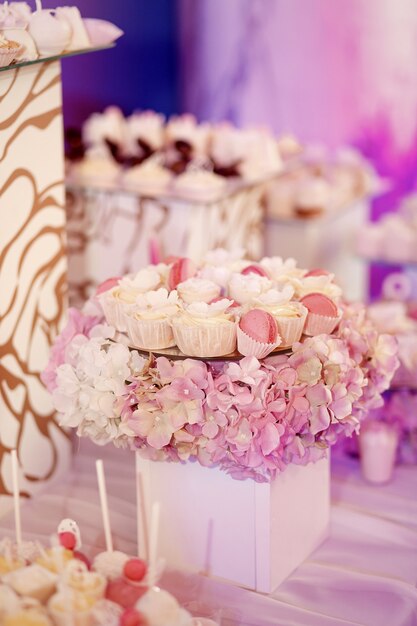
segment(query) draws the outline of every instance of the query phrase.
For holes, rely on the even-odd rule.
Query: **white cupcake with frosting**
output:
[[[227,183],[225,179],[209,170],[191,167],[174,179],[173,188],[176,192],[182,196],[188,196],[192,198],[205,199],[209,200],[216,197],[226,189]]]
[[[71,165],[70,176],[76,184],[88,186],[97,186],[101,188],[113,188],[117,185],[121,172],[121,168],[103,147],[97,147],[87,150],[85,157],[81,161]]]
[[[327,296],[331,299],[337,302],[340,298],[342,294],[342,289],[334,281],[334,274],[325,274],[327,275],[311,276],[307,276],[300,279],[295,285],[295,290],[297,298],[300,299],[311,293],[321,293]]]
[[[164,287],[154,291],[149,291],[137,297],[134,310],[131,310],[126,316],[126,320],[127,330],[131,341],[134,346],[144,350],[152,350],[163,349],[174,346],[175,342],[171,324],[171,319],[175,316],[179,309],[178,295],[176,290],[169,292]]]
[[[177,287],[178,293],[182,301],[189,305],[193,302],[210,302],[219,296],[221,290],[218,284],[210,280],[200,277],[193,277],[181,283]]]
[[[165,139],[164,135],[165,131],[164,127],[165,121],[165,117],[161,114],[156,113],[152,111],[143,111],[145,112],[135,113],[126,119],[126,124],[127,144],[130,153],[140,155],[144,153],[144,150],[148,150],[151,152],[156,152],[162,149],[164,145]]]
[[[301,303],[293,301],[294,289],[290,284],[281,289],[273,288],[255,298],[252,304],[253,307],[260,308],[270,313],[275,319],[277,323],[279,334],[282,339],[282,346],[288,347],[300,340],[307,317],[308,311]]]
[[[271,280],[266,277],[253,273],[244,275],[242,274],[234,273],[231,278],[228,285],[228,294],[230,298],[243,305],[258,297],[259,295],[272,288],[273,284]]]
[[[172,324],[175,341],[180,350],[188,356],[201,357],[214,357],[223,356],[232,353],[236,348],[236,324],[232,315],[228,310],[232,303],[229,299],[223,299],[211,304],[203,302],[194,302],[186,307],[179,315],[172,319]]]
[[[167,143],[175,146],[176,142],[184,142],[190,146],[193,156],[203,156],[207,154],[211,133],[211,126],[207,123],[198,124],[196,118],[190,114],[186,114],[179,116],[172,116],[167,123],[165,131]]]
[[[139,192],[143,195],[147,195],[152,196],[160,194],[167,190],[173,178],[173,174],[160,163],[159,159],[155,158],[151,158],[138,165],[132,167],[126,170],[122,179],[123,185],[130,190]]]
[[[123,146],[126,138],[126,123],[122,112],[118,107],[112,106],[105,109],[103,113],[95,113],[83,124],[83,140],[88,146],[95,147],[103,147],[108,150],[106,140],[107,140],[118,146]]]
[[[279,284],[291,283],[293,279],[300,279],[306,272],[306,270],[297,267],[296,259],[292,258],[288,258],[284,260],[282,257],[277,256],[273,257],[265,257],[260,261],[260,265],[265,271],[271,279]]]
[[[145,268],[133,275],[125,276],[116,286],[98,296],[99,301],[103,309],[107,323],[121,332],[127,332],[126,316],[134,310],[136,306],[136,300],[140,295],[157,288],[161,285],[162,279],[159,272],[152,268]]]

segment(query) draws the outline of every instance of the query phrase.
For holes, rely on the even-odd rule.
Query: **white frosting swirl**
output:
[[[124,291],[128,291],[135,292],[136,294],[148,292],[147,291],[156,289],[161,283],[161,277],[159,272],[152,267],[148,267],[139,271],[134,275],[125,276],[119,283],[119,288]]]
[[[147,143],[152,150],[156,151],[161,149],[164,144],[164,127],[165,119],[163,115],[150,111],[146,111],[141,113],[135,113],[126,119],[126,123],[129,142],[133,146],[133,142],[135,142],[139,139]]]
[[[218,297],[220,293],[220,289],[219,285],[212,281],[202,278],[192,277],[181,283],[177,286],[178,292],[182,300],[187,303],[198,302],[209,302]]]
[[[149,319],[161,319],[171,317],[176,314],[179,309],[179,305],[178,294],[176,290],[170,292],[165,288],[160,288],[160,289],[141,294],[137,297],[135,303],[137,307],[134,313],[134,317],[138,319],[144,318]]]
[[[333,282],[334,277],[333,273],[328,275],[316,276],[309,276],[301,279],[296,286],[296,294],[300,299],[306,295],[313,293],[321,293],[336,301],[342,294],[342,290],[338,285]]]
[[[236,273],[232,275],[228,285],[229,291],[229,296],[237,302],[241,304],[245,304],[258,296],[262,293],[272,288],[273,284],[272,281],[265,277],[252,273],[245,275]]]

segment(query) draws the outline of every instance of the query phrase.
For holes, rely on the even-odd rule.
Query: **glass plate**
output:
[[[216,357],[199,357],[187,355],[185,354],[176,346],[164,349],[151,350],[147,350],[139,348],[130,344],[126,334],[118,332],[114,340],[115,342],[120,341],[126,345],[131,350],[136,350],[142,355],[147,356],[151,354],[157,357],[164,356],[174,360],[179,360],[192,359],[206,361],[239,361],[245,357],[237,351],[237,350],[229,354]],[[265,358],[282,354],[290,354],[292,350],[290,346],[279,346]]]
[[[77,56],[83,54],[104,50],[110,49],[116,46],[114,44],[110,44],[110,45],[98,47],[92,47],[84,49],[76,50],[62,53],[62,54],[45,57],[38,58],[33,60],[14,63],[8,66],[0,67],[0,72],[11,71],[23,67],[33,65],[39,63],[58,60],[69,57]]]

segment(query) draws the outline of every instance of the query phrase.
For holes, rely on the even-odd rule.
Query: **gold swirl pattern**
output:
[[[198,260],[209,250],[217,247],[234,248],[246,248],[249,258],[258,259],[263,253],[263,209],[262,204],[263,186],[255,185],[215,202],[186,201],[164,197],[163,201],[115,191],[99,191],[74,189],[67,194],[68,268],[69,295],[71,306],[81,306],[99,284],[111,276],[117,276],[136,271],[149,262],[149,241],[156,239],[164,255],[189,256]]]
[[[11,480],[10,450],[17,448],[20,464],[20,482],[22,495],[27,496],[68,467],[71,451],[70,439],[57,425],[49,396],[40,379],[40,373],[46,365],[51,344],[61,328],[66,307],[66,262],[61,77],[59,62],[48,62],[0,74],[0,369],[0,514],[10,506]]]

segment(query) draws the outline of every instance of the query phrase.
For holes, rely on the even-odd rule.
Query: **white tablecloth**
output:
[[[345,626],[349,625],[384,626],[417,626],[417,467],[398,467],[391,484],[381,487],[372,487],[361,480],[356,461],[333,459],[332,482],[332,513],[331,536],[272,596],[265,596],[200,576],[177,572],[167,572],[160,585],[173,592],[182,603],[197,601],[200,614],[221,610],[222,626]],[[104,541],[94,463],[97,456],[104,458],[113,533],[116,547],[129,553],[135,553],[136,545],[134,462],[133,455],[112,448],[98,449],[81,440],[75,459],[75,467],[66,480],[25,505],[23,511],[24,538],[48,540],[62,517],[73,517],[78,521],[82,532],[84,553],[95,553],[104,547]],[[0,534],[10,534],[14,519],[9,516],[0,521]]]

